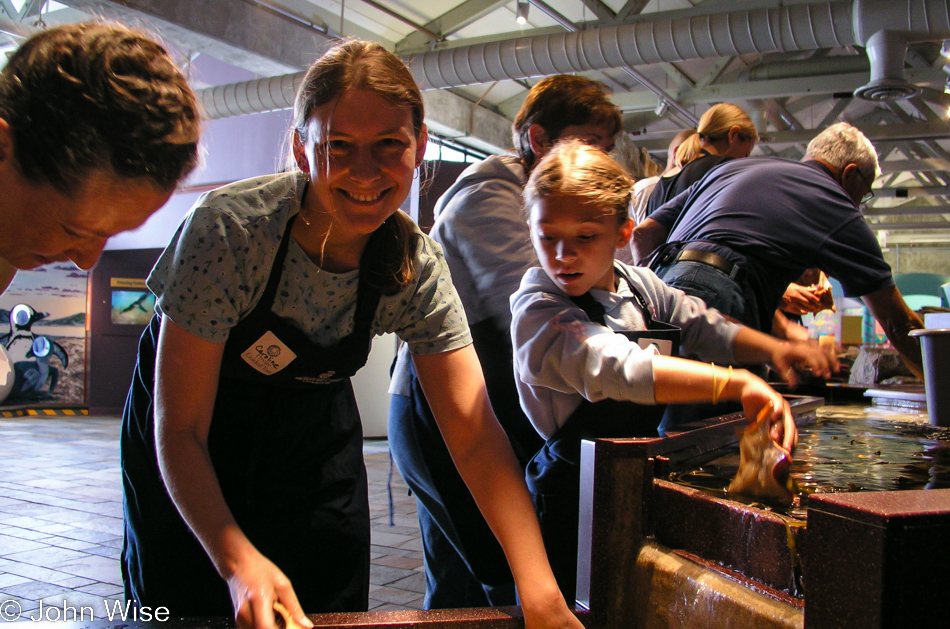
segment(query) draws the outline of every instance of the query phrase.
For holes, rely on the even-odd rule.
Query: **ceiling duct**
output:
[[[866,54],[871,63],[871,79],[869,83],[857,89],[854,93],[857,98],[873,101],[886,101],[903,99],[915,96],[921,92],[920,88],[907,81],[903,72],[907,46],[907,42],[898,34],[892,31],[877,31],[866,41]]]
[[[950,39],[950,7],[947,0],[854,0],[787,5],[668,19],[656,19],[590,30],[519,38],[422,53],[404,58],[422,89],[438,89],[504,80],[662,63],[754,53],[807,51],[856,45],[868,46],[872,82],[859,90],[859,96],[875,100],[906,97],[914,87],[903,77],[903,61],[908,43]],[[289,107],[302,73],[201,90],[201,99],[209,116],[214,118]]]
[[[852,8],[850,2],[822,2],[670,19],[656,19],[591,30],[520,38],[416,54],[409,59],[410,69],[424,90],[430,89],[577,72],[756,53],[810,50],[848,46],[855,42],[851,34]]]
[[[854,55],[842,55],[785,61],[768,62],[752,66],[739,74],[739,80],[771,80],[802,77],[864,72],[869,72],[870,66],[867,56],[856,54]]]
[[[423,89],[429,89],[576,72],[755,53],[803,51],[854,45],[867,46],[871,70],[871,82],[856,93],[860,97],[875,100],[901,99],[920,91],[904,79],[903,66],[907,44],[950,38],[950,9],[946,0],[855,0],[851,2],[824,2],[771,7],[672,19],[656,19],[579,32],[528,37],[423,53],[410,57],[410,67]]]
[[[207,117],[213,119],[292,108],[297,90],[306,72],[302,71],[294,74],[259,79],[237,83],[217,86],[198,90],[197,95]]]
[[[950,5],[947,1],[909,0],[854,0],[853,9],[854,32],[856,43],[865,46],[871,65],[870,82],[855,91],[856,96],[865,100],[882,101],[907,98],[920,93],[920,88],[908,82],[904,76],[904,61],[908,44],[950,38]]]

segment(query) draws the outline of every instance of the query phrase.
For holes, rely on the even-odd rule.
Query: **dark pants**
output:
[[[410,361],[410,396],[392,395],[388,431],[392,455],[409,488],[416,495],[426,568],[426,608],[431,609],[516,604],[514,584],[505,556],[454,465]],[[507,334],[497,329],[490,319],[471,326],[475,350],[478,355],[492,407],[522,467],[542,445],[543,441],[522,411],[514,381],[510,341]]]
[[[513,580],[503,552],[456,469],[422,393],[417,380],[413,379],[413,396],[393,395],[390,408],[389,437],[392,456],[400,472],[416,498],[425,563],[427,587],[425,605],[427,609],[433,609],[516,604]]]

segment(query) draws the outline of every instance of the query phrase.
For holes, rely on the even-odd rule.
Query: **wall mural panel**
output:
[[[20,271],[6,292],[0,295],[0,406],[29,406],[39,408],[46,406],[83,405],[85,401],[86,303],[88,273],[65,263],[55,263],[27,271]]]

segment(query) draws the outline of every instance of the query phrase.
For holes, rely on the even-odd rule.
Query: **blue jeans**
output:
[[[655,272],[667,285],[681,290],[688,295],[700,298],[706,303],[707,307],[714,308],[724,315],[731,317],[754,329],[759,329],[757,311],[754,304],[748,301],[742,285],[734,279],[716,267],[698,261],[679,261],[667,267],[662,267]],[[717,405],[706,404],[669,405],[659,428],[661,435],[681,424],[742,410],[741,404],[736,403],[721,403]],[[753,372],[764,377],[764,370],[752,368]]]
[[[679,261],[667,267],[662,267],[655,272],[669,286],[682,290],[687,294],[702,299],[708,307],[714,308],[724,315],[731,317],[754,329],[761,330],[756,310],[748,301],[742,285],[721,270],[705,263],[694,261]]]

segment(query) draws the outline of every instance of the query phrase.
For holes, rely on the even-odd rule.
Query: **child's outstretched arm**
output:
[[[742,403],[748,420],[753,421],[762,413],[771,414],[769,421],[780,428],[774,432],[773,438],[789,451],[793,450],[797,441],[797,432],[784,399],[759,377],[744,369],[733,370],[694,361],[661,356],[653,358],[654,396],[658,403],[683,403],[728,400],[736,400]],[[781,341],[747,327],[741,327],[734,340],[733,350],[736,361],[742,363],[767,363],[777,370],[785,381],[792,385],[798,382],[797,369],[809,370],[815,375],[827,378],[838,369],[837,359],[812,342],[793,342]]]
[[[773,439],[788,450],[793,450],[797,441],[797,432],[784,398],[759,377],[744,369],[734,369],[697,361],[657,355],[653,360],[654,394],[657,403],[691,403],[729,401],[741,401],[748,421],[753,423],[759,416],[768,417],[770,424],[780,427],[773,434]]]

